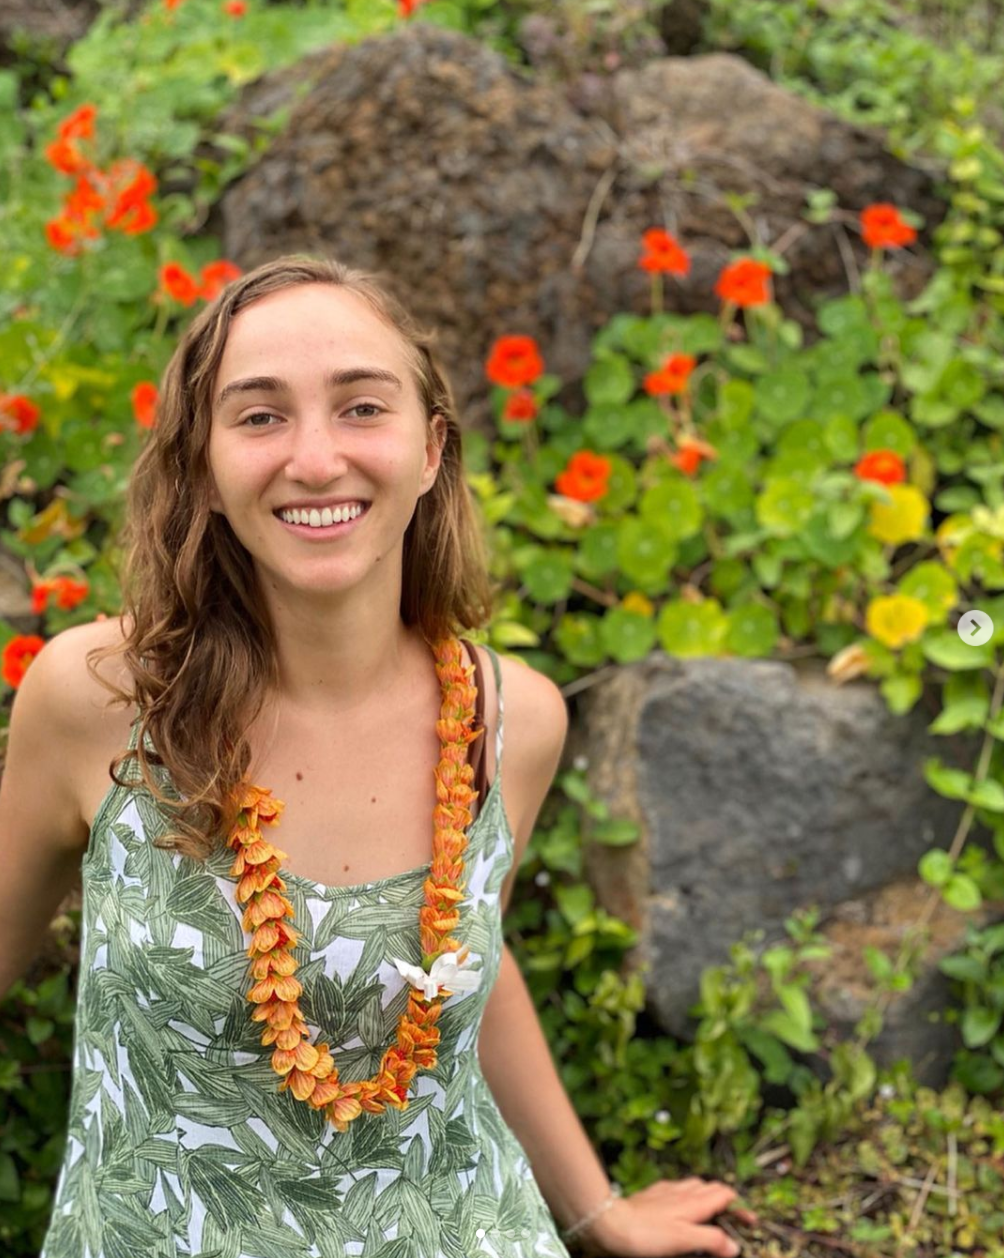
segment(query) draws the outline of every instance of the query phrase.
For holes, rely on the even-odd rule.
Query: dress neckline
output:
[[[320,896],[349,895],[412,880],[420,875],[425,876],[431,868],[431,858],[424,864],[380,878],[355,884],[325,884],[295,873],[284,868],[280,869],[280,876],[289,884],[298,885]],[[488,805],[499,786],[500,776],[497,771],[484,799],[480,801],[477,815],[467,828],[468,846],[465,850],[465,856],[470,847],[470,842],[482,819],[488,811]],[[503,826],[508,836],[508,821],[503,810]]]

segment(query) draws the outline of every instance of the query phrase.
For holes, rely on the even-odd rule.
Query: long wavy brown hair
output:
[[[208,453],[213,385],[233,317],[259,299],[293,285],[323,283],[342,287],[362,297],[406,341],[429,432],[436,412],[445,420],[446,432],[438,474],[431,488],[420,497],[404,538],[400,617],[429,641],[485,626],[491,618],[494,591],[483,524],[464,476],[461,432],[450,385],[434,351],[435,332],[420,326],[377,276],[328,260],[290,254],[262,265],[233,281],[191,321],[170,359],[160,384],[155,423],[130,475],[120,539],[123,641],[88,651],[86,666],[99,683],[117,696],[112,704],[138,706],[141,720],[137,745],[112,759],[109,772],[117,784],[126,761],[136,760],[143,784],[174,823],[154,843],[202,860],[224,843],[238,817],[236,793],[253,756],[246,732],[278,688],[277,644],[251,558],[222,513],[211,511]],[[99,676],[92,661],[122,654],[134,682],[130,692]],[[150,765],[166,769],[169,779],[163,784]]]

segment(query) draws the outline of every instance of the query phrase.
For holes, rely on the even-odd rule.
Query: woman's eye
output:
[[[249,415],[241,422],[243,426],[249,426],[253,428],[265,428],[273,425],[253,423],[256,419],[280,418],[273,413],[269,412],[256,412]],[[360,416],[365,419],[373,418],[384,411],[382,407],[372,403],[360,403],[350,408],[349,414],[362,410],[373,413]]]

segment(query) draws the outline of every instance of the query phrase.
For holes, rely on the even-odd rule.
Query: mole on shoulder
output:
[[[302,780],[303,776],[302,772],[297,770],[296,775],[296,779],[299,780],[297,781]]]
[[[372,797],[371,800],[372,804],[373,803],[377,802],[377,797]]]

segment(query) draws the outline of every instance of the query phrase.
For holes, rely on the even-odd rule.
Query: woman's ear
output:
[[[445,416],[438,412],[433,412],[430,421],[430,431],[426,446],[427,461],[425,470],[427,481],[424,492],[431,488],[435,481],[441,461],[448,433],[448,424]]]

